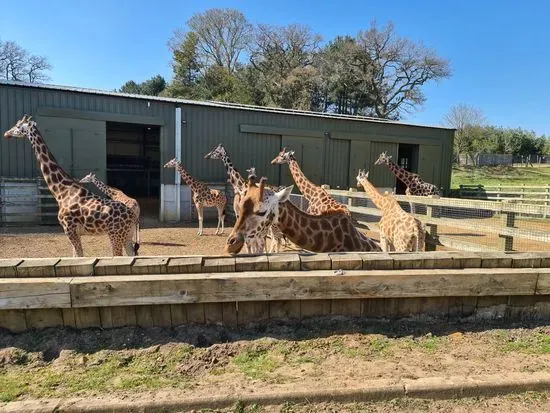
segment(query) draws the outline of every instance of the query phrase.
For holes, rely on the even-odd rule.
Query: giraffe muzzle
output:
[[[233,254],[237,254],[240,252],[244,245],[244,236],[240,233],[236,235],[230,235],[228,239],[227,240],[226,245],[224,249],[226,253]]]

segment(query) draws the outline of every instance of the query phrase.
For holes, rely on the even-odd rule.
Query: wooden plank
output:
[[[25,310],[25,315],[28,329],[36,328],[37,329],[43,328],[63,326],[63,315],[61,309],[57,308],[41,308],[37,309]]]
[[[0,328],[6,329],[12,332],[21,332],[27,330],[27,325],[24,310],[0,310]]]
[[[204,308],[205,322],[208,324],[215,324],[223,322],[223,312],[222,303],[205,303]]]
[[[541,268],[550,268],[550,252],[541,252],[543,253],[539,253],[541,257]]]
[[[82,328],[101,327],[101,320],[99,311],[99,307],[89,307],[85,308],[75,308],[74,310],[76,326],[80,329]]]
[[[393,260],[395,270],[412,269],[419,269],[423,268],[423,253],[395,253],[393,252],[389,254]]]
[[[471,252],[461,251],[457,252],[448,253],[452,255],[454,264],[454,268],[481,268],[481,258],[480,254],[475,253]]]
[[[361,256],[356,253],[328,253],[331,260],[331,268],[334,270],[358,270],[362,269],[363,262]]]
[[[235,271],[267,271],[269,268],[267,255],[259,255],[257,256],[237,256],[235,260]]]
[[[512,268],[540,268],[542,260],[540,254],[527,252],[520,253],[507,253],[512,259]]]
[[[229,326],[234,326],[238,325],[238,302],[223,302],[222,305],[222,314],[223,324]]]
[[[309,254],[300,254],[301,270],[329,270],[332,266],[332,262],[329,255],[327,253]]]
[[[153,313],[151,305],[142,305],[138,306],[135,306],[136,320],[136,325],[145,328],[151,327],[155,326],[153,318]]]
[[[172,323],[171,316],[171,312],[170,305],[163,304],[159,305],[152,305],[152,314],[154,326],[159,327],[171,327]]]
[[[537,281],[536,290],[536,294],[539,295],[550,295],[550,268],[541,268],[539,271],[539,276]]]
[[[512,259],[510,255],[504,252],[486,252],[480,253],[481,259],[481,268],[512,268]]]
[[[372,298],[362,300],[362,311],[361,316],[364,318],[371,318],[392,317],[397,312],[394,301],[386,298]]]
[[[136,307],[132,306],[116,306],[112,307],[102,307],[98,310],[100,311],[101,325],[104,328],[110,328],[128,326],[132,326],[136,325]]]
[[[247,302],[239,302],[239,307],[237,316],[238,318],[238,325],[244,326],[251,323],[256,323],[267,320],[269,317],[269,310],[268,303],[264,301],[251,301]]]
[[[426,298],[421,298],[420,311],[422,315],[439,317],[446,318],[448,317],[449,302],[448,297],[424,297]]]
[[[16,269],[18,277],[55,277],[55,265],[61,260],[58,258],[41,258],[39,259],[26,259],[18,265]]]
[[[396,316],[401,317],[410,317],[408,318],[418,317],[422,312],[422,306],[423,300],[426,300],[428,298],[403,298],[394,300],[396,307]]]
[[[5,279],[0,279],[0,309],[23,309],[46,308],[67,308],[71,307],[71,303],[69,283],[70,280],[61,278],[34,279],[9,278]]]
[[[191,303],[193,304],[188,304],[186,305],[187,311],[187,321],[190,323],[204,323],[205,318],[204,309],[204,305],[201,303]]]
[[[338,315],[355,316],[357,317],[361,315],[361,299],[338,299],[336,300],[332,300],[331,307],[331,314]]]
[[[360,253],[363,263],[362,270],[394,270],[394,263],[393,258],[387,253],[381,253],[378,252],[374,253]]]
[[[455,318],[468,317],[474,314],[477,306],[477,301],[478,297],[468,297],[460,296],[458,297],[448,297],[448,314],[449,318]]]
[[[150,257],[142,258],[138,257],[135,260],[131,268],[132,274],[162,274],[167,273],[167,266],[169,258],[165,257]]]
[[[260,274],[251,272],[192,275],[169,275],[157,276],[145,275],[138,277],[119,276],[107,277],[79,277],[69,282],[73,307],[160,304],[279,300],[296,299],[329,299],[383,297],[462,296],[493,295],[534,295],[539,269],[495,269],[410,270],[390,271],[370,270],[350,270],[336,277],[332,271],[267,272]]]
[[[16,267],[21,263],[24,261],[21,259],[1,259],[0,262],[0,277],[16,277],[17,275]]]
[[[296,271],[300,270],[301,266],[300,255],[293,253],[292,254],[286,253],[280,253],[276,254],[271,254],[267,256],[268,261],[269,271]]]
[[[452,255],[446,252],[442,251],[431,251],[429,252],[425,252],[421,254],[422,264],[422,268],[429,269],[451,269],[456,268],[455,265],[457,264]]]
[[[277,301],[272,301],[268,302],[269,306],[269,319],[283,319],[287,320],[292,319],[299,319],[301,314],[300,305],[300,301],[296,300],[281,300]]]
[[[203,257],[179,257],[169,259],[167,266],[167,273],[199,273],[202,271],[202,267]]]
[[[111,257],[109,258],[100,258],[95,265],[95,271],[94,269],[96,275],[128,275],[132,273],[132,265],[136,257]]]
[[[205,257],[204,259],[202,272],[208,273],[231,272],[235,272],[235,258],[227,258],[209,257]]]
[[[300,300],[300,312],[301,318],[304,318],[318,316],[327,315],[331,314],[332,300],[328,299],[314,299],[310,300]]]
[[[94,273],[94,264],[98,261],[97,258],[91,258],[79,257],[77,258],[62,258],[55,266],[55,270],[56,276],[92,276]]]
[[[63,326],[66,327],[75,328],[77,327],[76,322],[75,309],[71,308],[64,308],[63,310],[62,308]]]
[[[170,310],[172,323],[172,327],[176,327],[187,323],[187,314],[186,305],[184,304],[172,304],[174,305],[170,305]]]

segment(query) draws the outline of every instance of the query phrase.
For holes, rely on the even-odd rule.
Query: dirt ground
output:
[[[126,397],[149,391],[172,390],[188,396],[243,394],[255,392],[293,390],[299,385],[304,388],[359,387],[365,380],[382,379],[398,380],[435,376],[465,376],[519,372],[550,372],[550,326],[546,324],[466,324],[369,321],[339,317],[326,317],[304,321],[299,324],[269,324],[247,329],[232,329],[220,326],[189,326],[173,329],[149,329],[133,328],[73,330],[53,329],[18,334],[0,333],[0,401],[12,401],[21,399],[112,394]]]

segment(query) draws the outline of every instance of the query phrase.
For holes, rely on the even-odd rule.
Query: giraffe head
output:
[[[290,150],[289,151],[287,147],[284,147],[280,152],[271,162],[271,164],[282,164],[289,163],[290,161],[295,159],[294,156],[294,151]]]
[[[278,221],[279,203],[287,202],[294,186],[286,187],[279,191],[275,192],[265,187],[266,178],[261,178],[258,186],[254,176],[249,176],[248,185],[246,195],[240,200],[240,214],[227,241],[225,248],[225,253],[235,254],[239,253],[244,245],[246,239],[252,239],[265,236],[270,226]]]
[[[173,158],[164,165],[164,168],[176,168],[178,166],[178,162],[176,158]]]
[[[368,179],[369,171],[365,171],[364,169],[359,169],[357,177],[356,176],[357,182],[357,187],[362,188],[363,186],[363,182],[367,181]]]
[[[4,133],[4,137],[8,139],[12,137],[19,138],[25,138],[29,137],[33,129],[36,128],[36,123],[31,116],[24,115],[13,127]]]
[[[93,172],[91,172],[88,174],[80,180],[80,183],[91,183],[95,180],[96,176]]]
[[[375,161],[375,165],[388,164],[392,157],[390,156],[392,155],[388,155],[387,152],[382,152],[379,156],[377,160]]]
[[[227,156],[227,153],[225,149],[221,143],[214,148],[214,149],[204,156],[204,159],[222,159],[222,158]]]
[[[249,181],[252,176],[255,179],[257,177],[255,169],[255,167],[251,167],[245,171],[248,172]]]

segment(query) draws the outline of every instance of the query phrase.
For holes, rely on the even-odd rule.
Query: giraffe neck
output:
[[[305,176],[300,167],[298,163],[295,159],[291,159],[288,164],[289,164],[290,171],[296,184],[298,188],[305,198],[309,200],[311,197],[311,189],[315,189],[318,187],[313,183]]]
[[[190,189],[194,192],[201,186],[199,182],[195,179],[184,169],[183,165],[179,162],[177,162],[176,170],[178,171],[181,177],[187,185],[189,185]]]
[[[96,177],[94,177],[92,182],[97,188],[111,198],[112,198],[118,194],[110,187]]]
[[[50,191],[54,196],[58,200],[67,195],[67,190],[75,188],[84,190],[84,188],[73,179],[57,162],[37,128],[33,128],[28,137],[34,150],[37,159],[43,176]]]
[[[379,245],[373,240],[364,236],[356,230],[350,217],[344,214],[336,213],[319,216],[315,216],[307,214],[296,207],[289,201],[279,204],[279,210],[278,225],[282,232],[295,244],[304,249],[315,252],[358,251],[381,251]]]
[[[246,182],[240,174],[234,167],[228,155],[223,155],[221,159],[225,167],[227,175],[228,175],[230,184],[235,192],[240,193],[244,192],[246,188]]]
[[[387,160],[386,164],[392,173],[393,172],[396,177],[404,183],[408,185],[409,184],[410,184],[416,175],[412,173],[401,167],[391,160]]]
[[[374,186],[371,182],[366,179],[362,179],[361,182],[362,185],[372,201],[376,206],[378,208],[383,211],[391,207],[390,199],[389,199],[381,194],[379,192]]]

